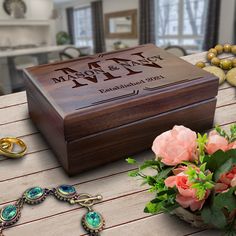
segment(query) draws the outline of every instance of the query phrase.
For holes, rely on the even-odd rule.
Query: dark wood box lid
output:
[[[218,89],[218,79],[211,74],[184,61],[151,44],[128,49],[79,58],[63,62],[32,67],[25,70],[27,83],[30,83],[34,87],[29,91],[33,97],[35,89],[39,95],[44,97],[61,118],[60,131],[67,141],[73,140],[124,125],[184,106],[212,98],[216,96]]]

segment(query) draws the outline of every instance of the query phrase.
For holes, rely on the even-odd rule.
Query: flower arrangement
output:
[[[144,212],[155,214],[161,212],[167,212],[176,214],[196,226],[212,227],[221,229],[225,231],[227,235],[236,235],[236,125],[232,125],[229,134],[219,127],[207,134],[202,135],[191,130],[183,126],[174,126],[172,130],[167,131],[156,137],[153,143],[152,149],[156,156],[155,160],[147,160],[143,163],[140,166],[135,159],[130,158],[126,159],[128,163],[138,165],[138,169],[133,170],[128,174],[132,177],[141,177],[144,181],[144,183],[150,186],[149,191],[155,193],[155,198],[147,203]],[[153,170],[149,175],[145,174],[147,168]]]

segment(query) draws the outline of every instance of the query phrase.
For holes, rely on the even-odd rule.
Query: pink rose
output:
[[[173,188],[175,185],[178,190],[178,194],[176,196],[176,202],[177,202],[184,208],[188,208],[189,206],[191,210],[194,211],[199,210],[203,207],[205,200],[209,195],[210,191],[207,192],[204,199],[202,200],[198,200],[196,194],[196,189],[191,188],[191,183],[189,183],[187,175],[186,175],[182,172],[175,176],[171,176],[166,179],[165,181],[165,185],[168,187]]]
[[[236,185],[236,166],[234,166],[230,171],[224,174],[221,174],[219,181],[219,183],[221,183],[225,185],[229,188],[231,187],[235,187]]]
[[[211,131],[208,138],[208,141],[206,145],[206,151],[208,154],[212,154],[219,150],[226,151],[228,150],[228,143],[227,139],[221,136],[216,132],[218,131]]]
[[[218,193],[224,192],[228,190],[228,185],[223,183],[216,183],[214,187],[215,192]]]
[[[156,137],[156,138],[153,143],[152,148],[153,152],[155,153],[157,158],[161,158],[161,160],[164,164],[172,166],[179,164],[183,161],[193,161],[195,158],[197,150],[197,145],[196,140],[197,136],[196,133],[189,129],[183,126],[173,126],[175,127],[171,130],[167,131]]]
[[[172,170],[174,171],[171,171],[175,174],[173,175],[177,175],[187,170],[188,169],[187,166],[183,166],[181,165],[176,168]]]

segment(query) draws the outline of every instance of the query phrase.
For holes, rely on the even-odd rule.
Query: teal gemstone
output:
[[[73,186],[69,185],[62,185],[58,187],[59,194],[60,193],[63,195],[72,195],[76,193],[76,190]]]
[[[35,200],[43,196],[44,192],[44,190],[40,187],[35,187],[28,189],[25,194],[27,198],[31,200]]]
[[[86,223],[87,224],[89,228],[93,229],[97,229],[100,228],[102,222],[102,218],[100,214],[96,212],[88,212],[85,217]]]
[[[1,214],[1,216],[2,220],[7,221],[11,221],[17,214],[17,209],[15,205],[10,205],[6,206],[6,207],[2,209]]]

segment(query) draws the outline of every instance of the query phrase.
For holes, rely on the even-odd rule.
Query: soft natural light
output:
[[[202,45],[204,36],[204,28],[206,19],[207,5],[208,0],[156,0],[156,42],[158,46],[178,45],[182,46],[186,49],[194,50],[198,50],[202,49]]]
[[[82,7],[84,8],[79,8],[75,10],[74,15],[75,33],[75,43],[76,47],[85,47],[89,46],[89,47],[93,48],[92,33],[91,11],[91,8],[89,7]]]

